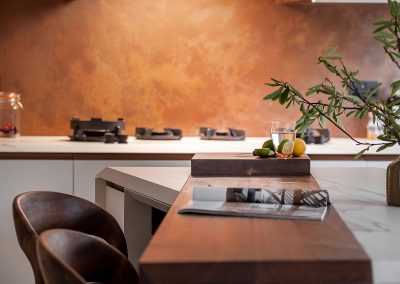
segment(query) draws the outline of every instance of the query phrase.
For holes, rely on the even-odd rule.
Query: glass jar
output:
[[[376,140],[379,135],[384,134],[383,130],[384,128],[384,124],[381,120],[375,119],[372,113],[370,112],[369,111],[368,116],[369,120],[367,126],[367,139],[372,140]]]
[[[20,130],[20,110],[22,109],[22,105],[20,99],[20,95],[15,93],[4,92],[0,92],[0,137],[15,137],[19,136]]]

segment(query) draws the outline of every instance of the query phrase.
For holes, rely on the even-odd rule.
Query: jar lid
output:
[[[23,106],[20,99],[20,94],[15,93],[11,92],[0,92],[0,103],[4,103],[7,102],[15,106],[16,105],[18,105],[22,110],[23,108]]]
[[[0,92],[0,100],[13,100],[20,101],[20,94],[15,93],[11,92]]]

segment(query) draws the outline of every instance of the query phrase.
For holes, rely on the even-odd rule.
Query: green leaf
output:
[[[400,88],[400,80],[398,80],[394,82],[390,85],[392,88],[392,95],[397,92]]]
[[[400,98],[399,98],[397,99],[396,99],[388,104],[387,103],[387,107],[392,107],[392,106],[400,104]]]
[[[341,56],[324,56],[325,59],[332,60],[341,60],[344,58]]]
[[[380,36],[386,38],[394,39],[395,37],[395,35],[389,32],[382,31],[377,34]]]
[[[354,110],[349,112],[346,114],[346,117],[348,117],[357,111]]]
[[[299,135],[303,135],[306,130],[313,124],[314,120],[310,120],[306,121],[302,124],[300,128],[296,130],[301,134]]]
[[[356,160],[360,159],[360,157],[369,149],[367,148],[364,149],[356,154],[354,158],[354,160]]]
[[[376,28],[375,29],[373,32],[373,33],[377,33],[393,25],[393,23],[391,22],[383,22],[385,23],[381,24]]]
[[[331,105],[335,102],[333,100],[330,105],[329,104],[328,109],[326,113],[328,117],[329,116],[333,113],[334,109],[335,108]]]
[[[400,58],[400,53],[392,51],[389,53],[398,58]]]
[[[305,95],[306,96],[308,96],[319,91],[321,89],[322,85],[323,84],[319,84],[314,86],[310,88],[309,88]]]
[[[339,120],[337,115],[335,114],[334,113],[332,117],[336,124],[337,123],[338,123]]]
[[[279,89],[268,95],[263,98],[263,100],[271,100],[269,99],[276,100],[281,95],[283,88],[284,87],[280,87]]]
[[[265,85],[273,87],[280,86],[279,84],[275,83],[264,83]]]
[[[393,18],[396,18],[398,13],[398,5],[396,1],[388,0],[388,2],[391,14]]]
[[[368,112],[368,110],[367,109],[363,109],[362,108],[361,113],[359,116],[360,119],[364,117]]]
[[[293,101],[293,98],[289,100],[285,108],[286,109],[288,109],[291,105]]]
[[[382,151],[387,148],[395,145],[397,143],[395,142],[391,143],[388,143],[381,146],[375,151],[378,152]]]
[[[295,103],[299,105],[300,103],[300,101],[294,96],[293,95],[293,99]],[[293,104],[294,106],[294,103]]]
[[[348,95],[347,98],[351,101],[356,104],[361,104],[363,103],[361,99],[359,97],[352,95]]]
[[[360,85],[363,83],[361,81],[354,77],[352,79],[356,84]]]
[[[326,69],[332,73],[336,75],[338,75],[338,72],[336,68],[325,61],[323,61],[323,63]]]
[[[305,110],[304,106],[304,103],[301,103],[300,108],[300,110],[303,114]]]
[[[338,46],[335,46],[330,48],[325,52],[324,56],[325,55],[329,55],[335,53],[338,48]]]
[[[299,126],[305,121],[305,117],[303,116],[301,117],[296,121],[296,130],[298,127],[297,126]]]
[[[378,83],[373,89],[369,90],[367,94],[364,96],[368,99],[370,99],[376,92],[380,87],[382,84],[383,83]]]
[[[392,22],[390,21],[377,21],[372,24],[374,25],[381,25],[390,24],[388,23],[392,24]]]
[[[340,119],[338,119],[337,123],[341,129],[345,130],[345,128]]]
[[[279,103],[282,105],[284,105],[288,97],[290,89],[289,91],[289,88],[286,88],[279,97]]]
[[[383,141],[391,141],[391,140],[390,136],[383,134],[381,135],[380,135],[376,138]]]
[[[353,76],[357,76],[359,72],[359,70],[355,70],[355,71],[350,72],[350,76],[355,77]]]
[[[291,91],[296,95],[301,98],[305,98],[304,97],[297,89],[292,86],[289,87],[291,87]]]
[[[320,115],[319,119],[319,123],[321,127],[321,128],[325,128],[326,122],[326,118],[324,116]]]

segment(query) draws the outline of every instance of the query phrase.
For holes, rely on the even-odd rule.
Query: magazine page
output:
[[[328,204],[330,204],[328,190],[300,189],[280,189],[258,188],[215,187],[193,187],[193,198],[178,212],[182,214],[200,214],[230,216],[253,217],[283,219],[322,220],[325,216]]]
[[[258,188],[247,188],[225,187],[193,187],[193,200],[214,201],[239,202],[260,203],[273,204],[302,205],[315,207],[326,206],[329,204],[329,195],[327,190],[320,189],[316,190],[312,189],[280,189]]]
[[[325,215],[327,208],[326,206],[316,207],[289,205],[273,204],[253,203],[235,202],[213,201],[200,201],[192,200],[187,203],[185,207],[179,210],[179,213],[184,214],[201,214],[212,215],[229,216],[252,217],[282,219],[294,219],[309,220],[322,221]]]

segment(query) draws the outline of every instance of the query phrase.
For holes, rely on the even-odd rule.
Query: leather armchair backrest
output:
[[[114,217],[99,206],[82,198],[59,192],[39,191],[33,191],[21,194],[16,197],[13,202],[13,218],[19,244],[30,262],[35,276],[36,284],[42,284],[43,282],[37,259],[36,246],[36,242],[39,234],[45,230],[56,228],[62,228],[75,230],[100,237],[113,246],[127,257],[127,247],[125,238],[122,231]]]

